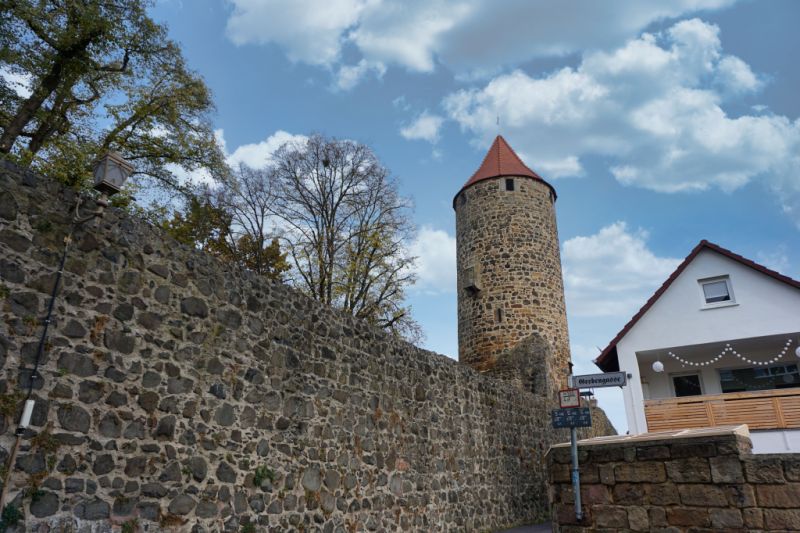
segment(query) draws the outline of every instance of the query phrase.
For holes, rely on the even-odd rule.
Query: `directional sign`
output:
[[[559,391],[559,400],[561,408],[575,408],[580,407],[580,396],[579,389],[565,389]]]
[[[605,387],[620,386],[626,385],[626,372],[609,372],[607,373],[594,374],[575,376],[571,376],[571,386],[578,389]]]
[[[589,408],[569,408],[567,409],[556,409],[551,411],[552,426],[555,428],[590,427],[592,424],[590,410]]]

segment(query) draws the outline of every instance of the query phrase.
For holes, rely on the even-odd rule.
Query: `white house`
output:
[[[755,453],[800,452],[800,282],[704,240],[699,243],[673,273],[601,353],[594,363],[604,371],[625,371],[630,385],[623,388],[629,430],[633,434],[648,432],[746,423],[750,428]]]

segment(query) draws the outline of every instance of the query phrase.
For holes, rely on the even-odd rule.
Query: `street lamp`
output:
[[[98,209],[84,218],[78,218],[78,212],[82,199],[78,200],[75,209],[75,216],[71,230],[65,238],[65,244],[55,282],[53,287],[47,315],[37,351],[34,367],[29,377],[28,392],[22,414],[17,429],[17,436],[21,435],[29,425],[35,403],[31,397],[34,379],[38,377],[38,369],[41,359],[49,325],[51,321],[54,300],[56,298],[72,234],[82,224],[102,215],[104,208],[108,206],[108,197],[119,192],[135,168],[117,152],[108,152],[96,162],[94,169],[94,189],[100,192],[100,196],[96,201]]]
[[[133,165],[127,161],[117,152],[108,152],[96,162],[94,169],[94,183],[93,187],[101,193],[101,195],[97,202],[100,207],[107,207],[108,197],[119,192],[134,169]]]
[[[44,348],[65,263],[74,231],[84,223],[103,215],[104,208],[108,207],[108,197],[119,192],[135,168],[117,152],[108,152],[99,159],[94,168],[94,188],[101,193],[96,202],[98,209],[83,218],[79,218],[79,210],[83,200],[79,195],[74,211],[75,213],[69,233],[64,237],[64,247],[49,302],[47,315],[44,321],[41,335],[38,345],[33,368],[28,376],[27,393],[23,409],[18,421],[16,431],[16,439],[9,461],[5,464],[6,470],[0,492],[0,509],[3,509],[9,485],[9,478],[11,474],[22,436],[30,424],[36,401],[32,397],[34,380],[40,377],[38,372],[44,352]]]

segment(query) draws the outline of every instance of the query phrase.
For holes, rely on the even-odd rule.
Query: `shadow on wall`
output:
[[[523,340],[512,349],[505,352],[498,356],[493,365],[488,368],[486,373],[491,376],[512,383],[519,388],[541,397],[549,399],[557,398],[558,385],[552,377],[555,375],[553,350],[549,342],[537,332]]]

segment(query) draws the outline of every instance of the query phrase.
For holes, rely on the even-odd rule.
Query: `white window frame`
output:
[[[702,304],[701,309],[711,309],[738,305],[733,290],[729,274],[707,278],[699,279],[698,284]],[[704,289],[704,285],[718,282],[725,282],[729,297],[729,300],[714,302],[707,302]]]

